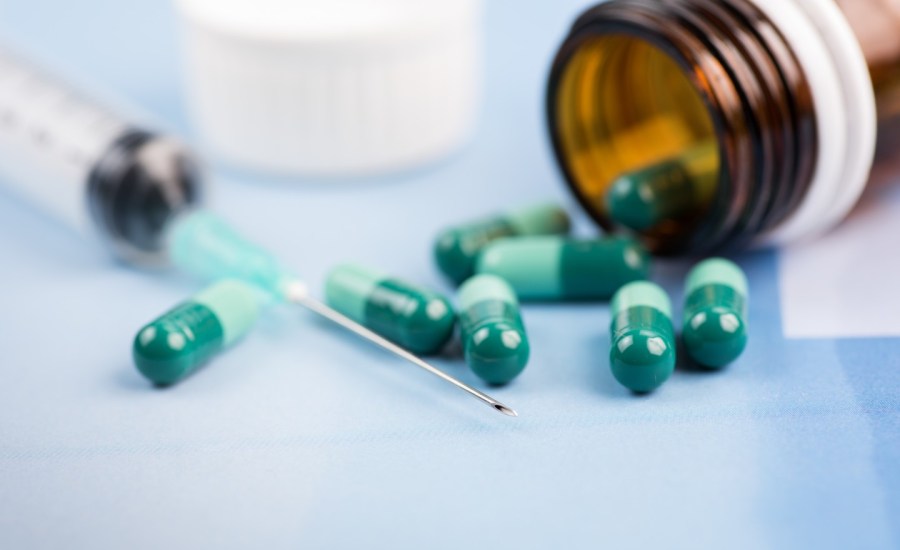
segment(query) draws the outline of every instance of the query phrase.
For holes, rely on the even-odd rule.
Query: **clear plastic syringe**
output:
[[[203,185],[190,155],[183,146],[171,138],[151,132],[130,123],[117,113],[0,46],[0,183],[81,233],[97,233],[125,262],[141,264],[165,262],[165,228],[176,216],[198,205],[201,201]]]
[[[313,298],[302,281],[283,267],[269,252],[245,240],[222,219],[201,209],[204,182],[189,150],[178,141],[132,123],[113,110],[0,46],[0,186],[7,187],[79,232],[96,234],[124,261],[137,265],[170,263],[187,272],[208,279],[235,277],[257,284],[282,301],[300,305],[369,340],[450,383],[506,415],[516,416],[515,411],[480,391],[465,384]]]

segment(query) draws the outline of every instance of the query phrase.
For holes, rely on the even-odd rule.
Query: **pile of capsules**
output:
[[[491,383],[507,383],[523,370],[528,358],[527,339],[518,309],[518,301],[611,301],[611,333],[610,366],[617,381],[634,392],[645,393],[656,389],[668,379],[676,365],[676,347],[670,299],[661,287],[647,280],[651,260],[645,249],[633,238],[616,236],[591,239],[568,238],[571,223],[565,211],[554,205],[539,205],[443,231],[435,245],[435,258],[441,271],[460,287],[460,323],[466,359],[478,376]],[[740,267],[723,258],[711,258],[695,266],[687,276],[682,337],[684,348],[693,361],[708,368],[720,368],[732,362],[743,352],[747,342],[748,283]]]
[[[436,242],[434,254],[439,269],[457,286],[458,311],[443,295],[369,268],[347,264],[333,269],[326,278],[325,301],[331,308],[414,353],[428,356],[442,351],[453,337],[457,323],[466,362],[475,374],[489,384],[507,384],[519,375],[529,362],[530,346],[518,304],[522,301],[581,300],[612,300],[610,365],[617,381],[635,392],[649,392],[662,385],[675,368],[676,350],[670,300],[663,289],[648,280],[650,257],[640,244],[627,236],[577,240],[569,236],[571,221],[564,210],[554,205],[539,205],[442,231]],[[237,280],[222,280],[174,308],[137,332],[132,353],[139,371],[156,384],[166,385],[178,382],[250,330],[269,300],[257,287]],[[747,342],[747,281],[738,266],[724,259],[709,259],[696,266],[687,277],[682,335],[685,350],[696,363],[717,369],[740,356]]]

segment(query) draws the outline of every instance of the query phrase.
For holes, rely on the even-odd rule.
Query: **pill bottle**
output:
[[[550,140],[567,183],[591,217],[606,230],[616,229],[620,216],[612,216],[613,191],[624,179],[658,181],[643,198],[664,201],[658,217],[628,225],[654,252],[662,254],[702,254],[716,249],[792,243],[819,235],[847,216],[866,186],[878,149],[887,146],[900,114],[900,4],[895,0],[609,0],[588,9],[578,17],[557,53],[549,75],[546,106]]]

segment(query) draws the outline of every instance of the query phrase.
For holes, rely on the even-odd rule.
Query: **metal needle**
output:
[[[345,328],[427,371],[475,397],[495,410],[509,416],[518,416],[515,410],[503,404],[486,394],[464,383],[436,368],[414,354],[388,340],[310,296],[304,284],[299,282],[292,282],[287,285],[285,295],[290,302],[300,305]]]

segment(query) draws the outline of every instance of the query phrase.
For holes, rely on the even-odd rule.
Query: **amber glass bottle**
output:
[[[900,114],[900,4],[893,0],[610,0],[585,11],[574,24],[553,62],[547,93],[547,115],[552,144],[566,180],[588,213],[604,228],[612,229],[628,218],[631,183],[653,180],[642,199],[656,201],[651,212],[632,216],[626,225],[658,253],[705,253],[725,247],[743,247],[760,243],[782,244],[815,236],[844,218],[861,195],[873,163],[876,139]]]

